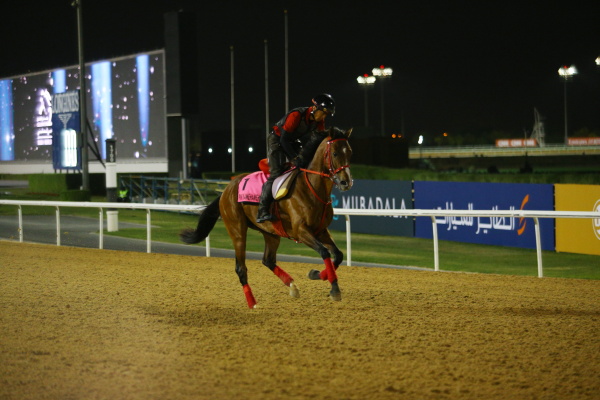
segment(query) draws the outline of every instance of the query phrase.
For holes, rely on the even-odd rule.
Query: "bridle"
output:
[[[349,165],[345,165],[340,167],[336,169],[333,164],[333,160],[331,156],[331,145],[336,142],[341,141],[347,141],[347,138],[339,138],[327,141],[327,147],[325,151],[324,158],[325,164],[329,164],[328,165],[329,174],[323,172],[310,170],[302,168],[299,169],[306,173],[316,174],[330,179],[337,185],[340,182],[336,182],[336,175],[343,170],[350,167]]]
[[[345,169],[351,167],[347,164],[337,168],[333,165],[333,161],[331,153],[331,145],[336,142],[341,141],[347,141],[347,138],[338,138],[338,139],[327,140],[327,147],[325,151],[324,158],[325,164],[328,165],[328,169],[329,173],[325,173],[320,171],[315,171],[302,168],[299,169],[305,173],[305,179],[309,188],[315,197],[322,203],[327,205],[331,203],[330,199],[327,203],[319,197],[310,183],[308,179],[308,174],[315,174],[330,179],[338,187],[340,183],[339,177],[338,179],[337,174]]]

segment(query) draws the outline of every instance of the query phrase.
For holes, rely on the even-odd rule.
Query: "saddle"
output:
[[[245,177],[240,181],[238,189],[238,202],[253,203],[259,203],[263,185],[269,177],[269,173],[268,164],[262,160],[260,161],[259,166],[261,170],[250,174]],[[299,173],[299,169],[295,167],[285,172],[274,180],[272,188],[273,199],[278,200],[286,197],[291,189],[296,177]]]

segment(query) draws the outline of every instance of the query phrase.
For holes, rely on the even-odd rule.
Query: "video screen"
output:
[[[105,139],[115,139],[118,159],[125,160],[166,158],[166,135],[164,51],[156,51],[86,65],[86,108],[87,120],[102,159],[106,158]],[[75,66],[41,73],[36,73],[8,79],[0,79],[0,161],[19,161],[52,162],[52,95],[79,89],[79,67]],[[95,160],[95,156],[90,151],[89,156],[90,161]],[[88,132],[88,142],[91,137]]]

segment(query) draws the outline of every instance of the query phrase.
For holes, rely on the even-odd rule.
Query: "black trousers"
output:
[[[274,180],[284,172],[287,159],[286,155],[281,145],[279,137],[272,131],[267,138],[268,146],[267,158],[269,162],[270,176],[264,184],[261,193],[259,207],[259,212],[269,211],[268,210],[273,200],[272,193],[272,187]]]

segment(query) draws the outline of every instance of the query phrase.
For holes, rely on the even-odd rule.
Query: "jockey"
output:
[[[313,106],[292,109],[274,126],[267,139],[268,150],[267,155],[270,171],[270,176],[264,184],[262,189],[256,222],[260,223],[274,219],[270,212],[270,207],[273,200],[272,193],[273,181],[285,171],[286,158],[299,168],[305,168],[312,158],[313,154],[301,153],[301,143],[305,143],[305,149],[315,152],[317,144],[315,137],[312,133],[325,130],[325,118],[329,115],[333,116],[335,112],[335,102],[330,94],[319,94],[312,99]]]

